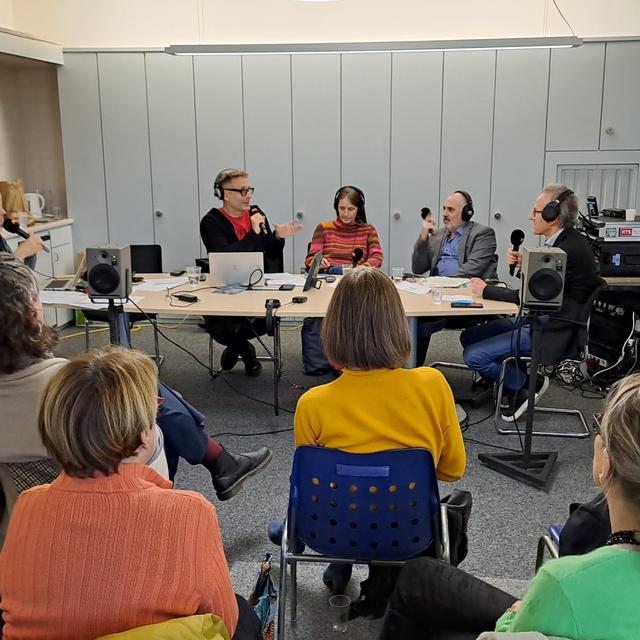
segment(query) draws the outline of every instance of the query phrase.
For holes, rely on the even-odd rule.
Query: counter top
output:
[[[64,218],[60,219],[54,219],[50,221],[36,223],[27,228],[28,233],[36,233],[43,232],[70,225],[75,221],[71,218]],[[16,234],[10,233],[0,229],[0,231],[4,237],[8,239],[16,237]]]

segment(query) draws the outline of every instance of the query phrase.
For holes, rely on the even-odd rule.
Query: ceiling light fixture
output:
[[[219,44],[180,44],[167,46],[164,52],[174,55],[220,55],[241,54],[245,55],[288,54],[349,53],[441,51],[467,51],[548,48],[568,48],[580,46],[583,40],[575,36],[556,36],[550,37],[497,38],[491,39],[445,40],[415,41],[365,42],[309,43]]]

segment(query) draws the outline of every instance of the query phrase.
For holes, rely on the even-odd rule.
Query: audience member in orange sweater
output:
[[[19,496],[0,556],[0,605],[4,618],[5,639],[34,638],[53,640],[83,640],[196,613],[212,613],[221,617],[233,639],[259,639],[259,620],[244,600],[234,595],[214,507],[198,492],[171,490],[171,484],[146,465],[156,417],[157,370],[154,363],[142,353],[115,347],[82,355],[64,365],[46,385],[38,419],[39,431],[48,453],[64,470],[52,484],[32,488]]]

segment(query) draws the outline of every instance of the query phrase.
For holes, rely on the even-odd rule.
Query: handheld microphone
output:
[[[512,250],[516,252],[518,251],[525,237],[525,233],[520,229],[516,229],[511,233],[510,240],[512,244]],[[515,272],[516,263],[510,265],[509,270],[509,275],[513,276]]]
[[[430,208],[426,207],[422,207],[424,208],[421,208],[420,213],[422,220],[424,220],[428,218],[431,219],[432,214]],[[435,229],[429,229],[428,233],[430,234],[428,235],[432,235],[435,233]]]
[[[9,218],[6,218],[3,223],[3,228],[8,232],[16,234],[24,239],[28,239],[32,235],[22,229],[17,222]],[[43,245],[43,249],[46,253],[50,253],[48,248]]]
[[[264,213],[258,205],[251,205],[249,208],[249,212],[250,216],[258,213],[266,217]],[[263,235],[267,235],[267,231],[266,226],[264,222],[260,222],[259,225],[260,230]]]
[[[364,253],[363,249],[359,248],[355,248],[352,252],[352,266],[355,268],[362,258],[364,254]]]

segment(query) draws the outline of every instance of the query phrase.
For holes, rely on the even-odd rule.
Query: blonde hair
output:
[[[614,478],[617,482],[625,499],[640,512],[640,374],[636,373],[620,380],[613,385],[607,398],[602,421],[602,438],[611,462],[612,474],[603,487],[605,495],[609,489]]]
[[[133,455],[142,443],[141,434],[154,426],[157,410],[157,369],[155,363],[144,353],[118,347],[109,347],[83,354],[70,361],[52,377],[45,389],[38,418],[39,431],[43,442],[50,455],[57,460],[68,475],[82,478],[93,477],[98,472],[108,475],[116,471],[121,461]]]
[[[350,271],[344,276],[333,294],[323,323],[321,335],[326,355],[331,363],[353,369],[368,370],[379,368],[397,368],[402,366],[410,355],[411,345],[407,322],[398,291],[390,279],[378,269],[371,267],[359,267]]]
[[[219,173],[214,180],[214,189],[220,189],[220,195],[223,195],[224,186],[231,180],[238,177],[248,177],[249,174],[245,170],[234,169],[225,169]]]

